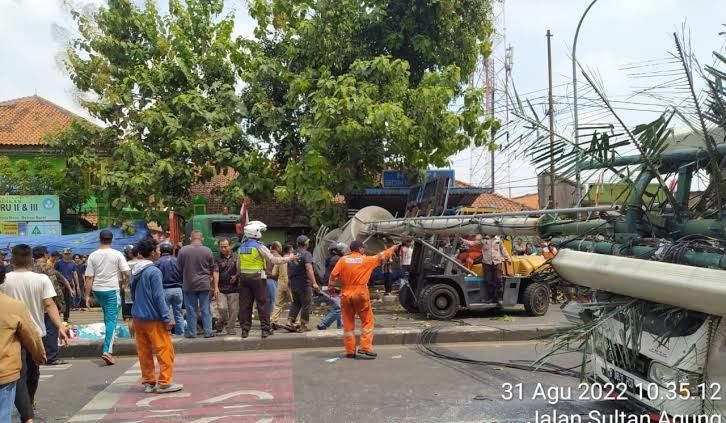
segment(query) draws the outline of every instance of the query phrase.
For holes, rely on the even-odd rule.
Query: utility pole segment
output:
[[[555,208],[555,183],[554,160],[554,119],[552,83],[552,69],[551,46],[551,40],[552,34],[548,28],[546,35],[547,39],[548,73],[549,85],[548,95],[549,99],[549,108],[548,112],[549,116],[550,158],[550,197],[548,205],[549,208]]]

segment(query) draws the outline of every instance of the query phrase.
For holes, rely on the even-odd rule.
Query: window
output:
[[[237,238],[236,227],[237,221],[227,220],[223,221],[211,221],[212,235],[215,239],[224,238]]]

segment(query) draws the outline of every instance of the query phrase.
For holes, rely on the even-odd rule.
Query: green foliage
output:
[[[43,157],[37,158],[31,162],[24,159],[18,160],[14,163],[6,156],[0,156],[0,195],[58,195],[61,203],[61,213],[65,214],[68,210],[78,211],[87,197],[87,193],[84,189],[81,179],[74,177],[72,172],[67,173],[66,169],[55,165],[48,159]]]
[[[277,196],[287,199],[298,196],[312,212],[317,221],[329,222],[334,195],[373,183],[385,168],[402,169],[414,176],[430,166],[446,166],[451,155],[465,148],[473,140],[478,146],[487,143],[492,121],[482,119],[482,93],[464,90],[464,84],[475,70],[477,56],[490,48],[488,40],[491,33],[489,0],[418,0],[413,2],[397,0],[332,1],[255,0],[251,2],[250,13],[259,22],[255,33],[260,42],[243,42],[244,101],[250,113],[249,133],[268,144],[282,172]],[[458,109],[451,108],[456,100],[461,100]]]
[[[69,162],[75,168],[94,168],[95,190],[109,200],[114,217],[126,206],[151,214],[168,206],[183,210],[188,205],[190,185],[207,181],[231,164],[248,145],[240,124],[243,117],[235,84],[239,81],[233,59],[237,51],[232,35],[233,20],[232,16],[220,17],[224,2],[204,0],[170,0],[168,13],[160,14],[152,0],[139,7],[130,0],[111,0],[91,16],[73,12],[81,37],[71,42],[66,65],[74,84],[86,96],[82,106],[106,125],[99,138],[75,128],[67,135],[58,137],[55,145],[69,155]]]
[[[256,40],[232,39],[233,16],[222,16],[223,0],[170,0],[167,13],[160,13],[150,0],[141,7],[131,0],[111,0],[94,15],[74,14],[81,36],[71,43],[66,64],[74,84],[85,96],[84,107],[107,126],[93,135],[75,129],[56,143],[79,169],[96,164],[95,189],[109,200],[114,214],[127,206],[152,213],[167,206],[182,209],[189,205],[189,186],[232,168],[242,176],[219,192],[231,206],[245,196],[264,201],[276,192],[278,198],[301,201],[312,213],[313,223],[332,223],[341,216],[332,199],[357,187],[372,184],[386,167],[404,170],[414,177],[430,166],[447,166],[449,157],[471,144],[486,145],[494,121],[482,119],[482,95],[464,88],[476,66],[478,55],[490,51],[490,0],[300,0],[251,0],[248,11],[257,21]]]

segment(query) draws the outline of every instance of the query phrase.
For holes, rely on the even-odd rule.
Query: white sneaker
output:
[[[167,393],[177,392],[182,390],[184,385],[180,384],[168,384],[166,385],[159,385],[156,389],[156,393],[162,394]]]
[[[156,390],[156,384],[145,383],[143,384],[144,388],[144,392],[147,393],[154,393]]]

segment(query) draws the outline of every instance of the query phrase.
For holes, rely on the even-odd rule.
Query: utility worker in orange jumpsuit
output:
[[[365,247],[361,241],[353,241],[350,245],[350,254],[339,259],[330,276],[329,290],[336,285],[341,285],[341,304],[344,335],[344,344],[347,358],[375,359],[377,355],[372,349],[374,320],[368,287],[368,282],[374,269],[382,264],[383,260],[392,257],[399,245],[394,246],[374,256],[365,256]],[[361,336],[360,347],[356,354],[355,321],[356,314],[361,319]]]
[[[483,253],[481,240],[483,236],[479,235],[462,238],[463,239],[470,242],[465,242],[465,244],[468,248],[467,250],[461,253],[456,258],[465,265],[468,269],[472,269],[473,265],[478,263],[482,263],[482,259]]]

